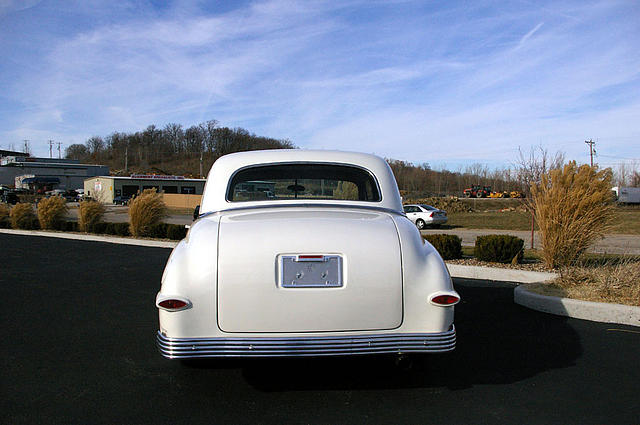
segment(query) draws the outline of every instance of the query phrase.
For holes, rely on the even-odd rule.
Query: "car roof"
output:
[[[253,204],[263,206],[285,206],[290,201],[264,201],[235,203],[231,204],[226,199],[226,194],[229,181],[234,174],[241,169],[254,166],[297,163],[308,164],[320,163],[360,167],[368,171],[376,178],[382,197],[381,202],[357,201],[316,200],[292,201],[290,203],[319,204],[324,204],[328,202],[334,204],[355,205],[366,207],[377,207],[402,212],[402,205],[396,182],[390,167],[384,159],[374,155],[362,153],[328,150],[283,149],[285,150],[269,150],[242,152],[225,155],[214,162],[207,179],[201,205],[201,213],[226,210],[240,207],[244,208],[249,207]]]

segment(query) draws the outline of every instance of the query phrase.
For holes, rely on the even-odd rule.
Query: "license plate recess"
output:
[[[332,287],[343,287],[342,257],[336,254],[308,255],[298,254],[300,255],[282,255],[280,258],[280,286],[286,288]]]

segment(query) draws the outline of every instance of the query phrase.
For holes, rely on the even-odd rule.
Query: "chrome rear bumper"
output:
[[[217,357],[282,357],[315,356],[350,355],[394,353],[402,354],[407,353],[435,353],[451,351],[455,348],[456,340],[456,333],[454,325],[448,331],[439,333],[417,334],[377,334],[342,336],[278,338],[172,338],[164,336],[158,330],[157,337],[157,344],[161,354],[165,357],[173,359]]]

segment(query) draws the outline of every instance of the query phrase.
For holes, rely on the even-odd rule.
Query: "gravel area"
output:
[[[549,270],[544,267],[543,263],[539,262],[528,262],[517,264],[507,264],[491,262],[480,261],[474,258],[462,258],[464,259],[452,260],[446,260],[446,263],[451,264],[455,264],[473,266],[487,267],[500,268],[531,271],[542,272],[549,272],[554,270]]]

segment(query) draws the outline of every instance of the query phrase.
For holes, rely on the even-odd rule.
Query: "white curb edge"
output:
[[[528,290],[528,284],[518,286],[514,290],[514,302],[523,306],[539,311],[552,314],[599,322],[622,324],[640,327],[640,307],[630,306],[617,304],[593,302],[573,299],[542,295]]]
[[[150,247],[173,248],[177,245],[179,241],[166,241],[128,238],[124,237],[108,236],[88,234],[81,234],[61,232],[40,231],[30,230],[0,229],[0,233],[17,235],[38,236],[87,241],[92,241],[118,244]]]

